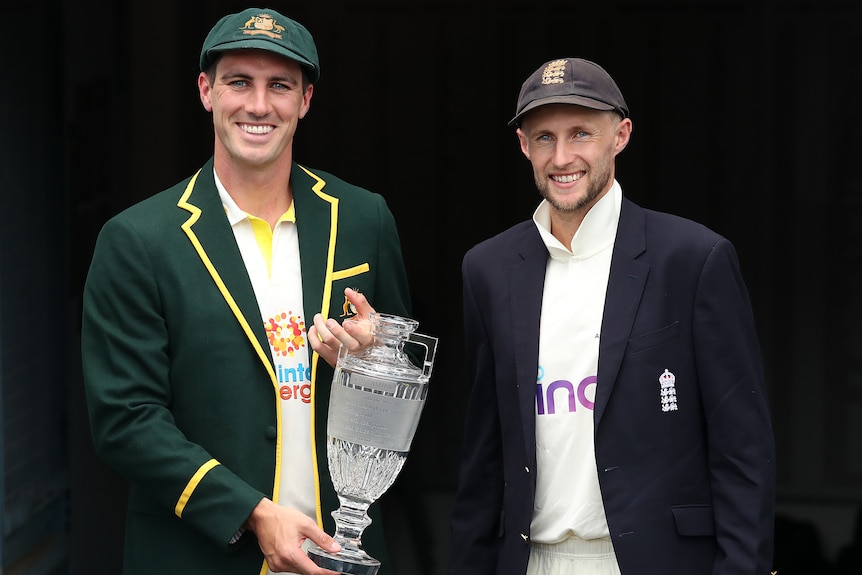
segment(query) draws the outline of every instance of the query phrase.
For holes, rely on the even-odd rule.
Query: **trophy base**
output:
[[[343,551],[340,553],[330,553],[323,550],[316,546],[307,550],[307,554],[314,563],[320,567],[343,574],[352,575],[377,575],[380,565],[379,561],[363,553],[362,556],[347,556]]]

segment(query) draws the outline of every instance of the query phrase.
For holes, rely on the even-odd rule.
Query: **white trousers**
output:
[[[587,540],[572,537],[559,543],[553,544],[532,543],[526,575],[621,575],[610,538]]]

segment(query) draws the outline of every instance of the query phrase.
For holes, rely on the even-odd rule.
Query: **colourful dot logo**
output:
[[[291,356],[306,344],[305,333],[305,326],[304,322],[300,316],[294,315],[290,312],[285,313],[283,312],[267,320],[264,324],[268,340],[275,356]]]

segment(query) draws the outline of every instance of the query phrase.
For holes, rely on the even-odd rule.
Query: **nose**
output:
[[[558,166],[565,166],[569,164],[573,154],[570,143],[565,140],[561,139],[556,142],[554,149],[554,163]]]
[[[246,101],[246,111],[250,114],[256,116],[265,116],[269,110],[269,99],[266,87],[262,86],[260,87],[256,87],[250,92]]]

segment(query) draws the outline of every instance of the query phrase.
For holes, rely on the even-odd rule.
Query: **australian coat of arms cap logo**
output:
[[[265,35],[274,39],[283,39],[282,34],[285,30],[285,27],[278,24],[276,20],[270,14],[262,13],[250,18],[241,29],[244,35]]]

